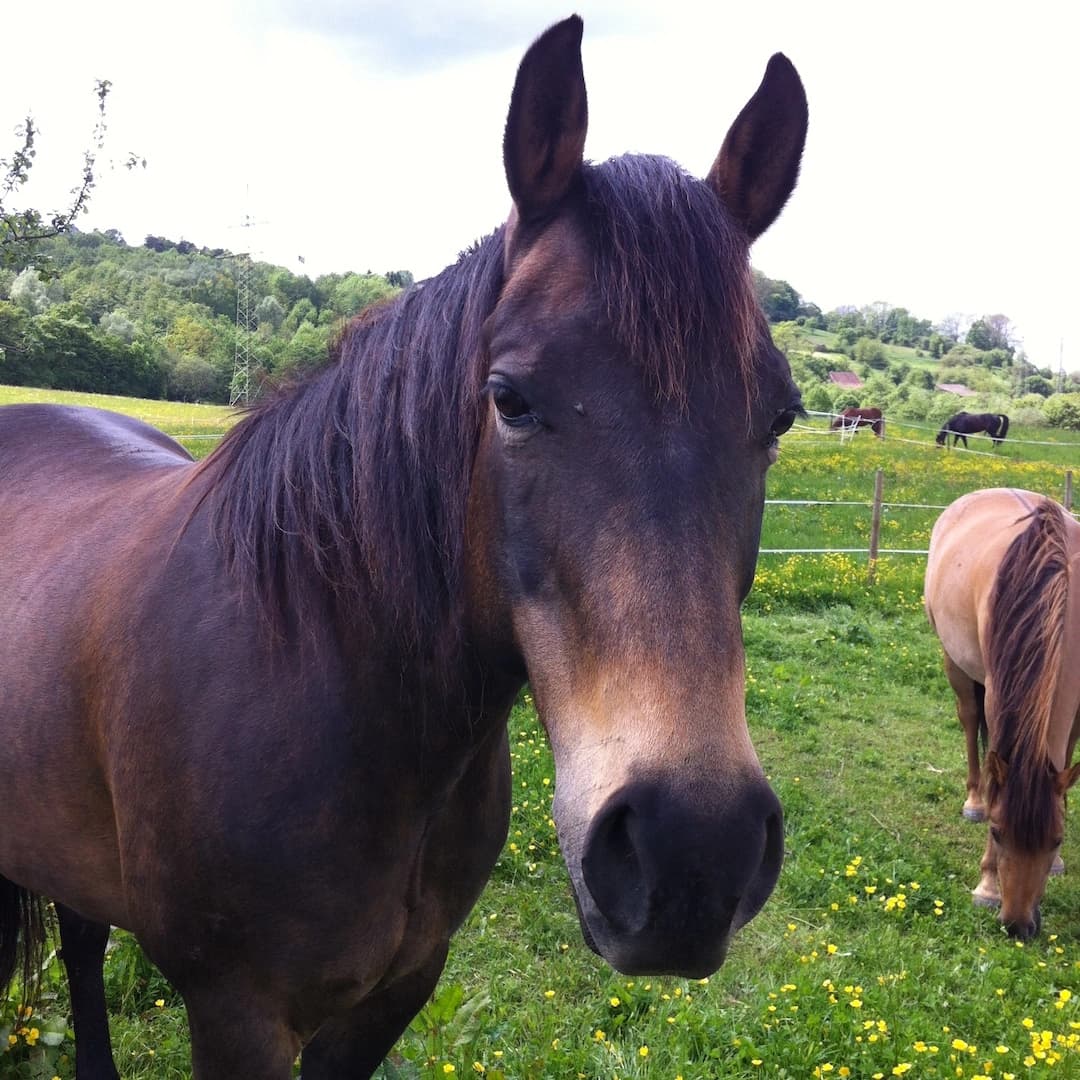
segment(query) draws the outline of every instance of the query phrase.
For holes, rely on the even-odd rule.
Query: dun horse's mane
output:
[[[1056,676],[1061,666],[1067,603],[1068,561],[1065,520],[1059,506],[1047,499],[1031,512],[1028,527],[1012,541],[999,567],[991,600],[987,663],[993,679],[997,721],[992,736],[996,753],[1008,763],[1003,790],[999,787],[991,769],[986,770],[987,804],[1003,798],[1008,827],[1021,847],[1031,850],[1046,845],[1047,831],[1056,825],[1058,809],[1054,767],[1047,747]]]
[[[349,323],[324,368],[251,409],[201,467],[211,477],[210,512],[233,572],[272,611],[289,611],[303,621],[305,604],[327,597],[343,611],[360,612],[432,663],[455,648],[462,606],[466,511],[472,466],[482,422],[486,371],[483,326],[504,287],[503,228],[466,251],[449,269]],[[734,423],[754,388],[754,364],[766,329],[753,290],[745,239],[709,187],[664,158],[628,156],[583,169],[582,227],[594,257],[593,280],[616,341],[639,366],[659,397],[684,404],[698,379],[739,392],[733,405]]]

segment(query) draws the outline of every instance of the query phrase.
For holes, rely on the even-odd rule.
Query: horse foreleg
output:
[[[413,1018],[426,1003],[437,983],[445,962],[447,948],[443,944],[423,967],[375,992],[347,1013],[327,1020],[304,1050],[301,1059],[301,1080],[328,1080],[345,1077],[355,1080],[371,1077]]]
[[[72,1020],[75,1036],[75,1069],[78,1079],[118,1080],[118,1073],[113,1060],[105,998],[103,975],[103,963],[110,930],[109,925],[89,920],[58,903],[56,907],[61,939],[60,955],[66,971],[70,989]]]
[[[988,829],[985,849],[980,865],[981,878],[978,884],[972,892],[973,903],[977,906],[995,908],[1000,907],[1001,901],[1000,888],[997,869],[997,858],[996,849]]]
[[[280,1001],[267,995],[261,987],[252,986],[249,979],[239,984],[220,977],[196,988],[186,987],[182,990],[187,1010],[190,1030],[193,1080],[236,1080],[242,1078],[265,1080],[291,1080],[293,1064],[300,1049],[300,1039],[287,1023]]]
[[[985,718],[982,688],[967,675],[946,654],[944,664],[946,675],[955,695],[957,715],[964,732],[967,764],[966,797],[962,810],[964,819],[977,822],[984,821],[986,817],[986,809],[981,793],[981,762],[979,742],[979,734],[985,723]]]

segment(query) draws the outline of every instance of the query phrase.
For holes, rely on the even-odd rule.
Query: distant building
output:
[[[861,387],[863,384],[862,380],[854,373],[849,371],[830,371],[828,374],[830,381],[840,386],[853,389]]]
[[[937,390],[954,394],[962,397],[975,396],[977,392],[962,384],[944,383],[935,384]]]

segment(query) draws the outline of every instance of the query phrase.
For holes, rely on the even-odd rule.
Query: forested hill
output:
[[[142,245],[127,244],[117,232],[74,232],[42,242],[41,253],[47,257],[46,273],[0,269],[0,383],[187,400],[227,402],[235,357],[238,258],[226,251],[149,236]],[[249,283],[255,380],[322,362],[333,328],[374,301],[392,294],[413,280],[409,272],[329,274],[312,279],[266,263],[252,262]]]
[[[31,269],[0,269],[0,384],[208,402],[228,402],[237,344],[237,280],[241,259],[229,252],[149,235],[141,245],[129,244],[115,231],[81,233],[73,230],[37,245]],[[980,393],[977,410],[1012,411],[1022,404],[1034,419],[1080,428],[1080,375],[1060,380],[1053,371],[1035,368],[1014,346],[1008,318],[992,314],[962,323],[958,318],[934,325],[903,308],[880,304],[823,312],[786,282],[755,272],[755,284],[778,346],[785,352],[810,409],[833,411],[851,404],[874,404],[896,415],[932,417],[955,406],[934,390],[938,383],[963,383]],[[329,340],[345,319],[412,282],[410,272],[331,274],[313,278],[254,261],[248,277],[252,387],[324,361]],[[829,382],[832,369],[853,371],[864,383],[856,392]]]

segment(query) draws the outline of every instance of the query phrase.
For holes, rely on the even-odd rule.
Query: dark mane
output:
[[[752,286],[747,241],[708,186],[665,157],[628,154],[584,170],[590,225],[596,258],[595,276],[606,312],[620,344],[646,367],[647,376],[662,397],[683,402],[692,374],[703,374],[716,381],[733,367],[747,389],[753,385],[754,358],[763,323]],[[705,372],[688,372],[688,360],[709,357],[716,366]]]
[[[233,570],[271,611],[288,607],[302,620],[305,590],[314,582],[342,612],[361,610],[431,663],[450,658],[459,635],[466,512],[472,464],[481,425],[486,361],[481,330],[504,285],[502,228],[463,254],[456,265],[348,324],[323,370],[258,406],[236,426],[202,468],[213,474],[212,514]],[[758,334],[766,332],[751,284],[746,241],[708,186],[661,157],[623,157],[583,169],[585,224],[595,257],[593,278],[616,339],[662,398],[685,402],[691,382],[700,375],[717,385],[729,377],[749,395]]]
[[[990,638],[987,644],[987,662],[994,679],[997,722],[993,737],[997,754],[1008,764],[1003,792],[998,788],[991,770],[987,770],[987,804],[992,804],[1002,794],[1008,823],[1019,845],[1030,850],[1044,845],[1058,813],[1058,799],[1054,780],[1056,772],[1049,755],[1047,742],[1054,688],[1054,677],[1061,664],[1067,601],[1068,561],[1063,513],[1055,503],[1047,499],[1031,513],[1029,526],[1011,544],[999,568],[990,605]]]

